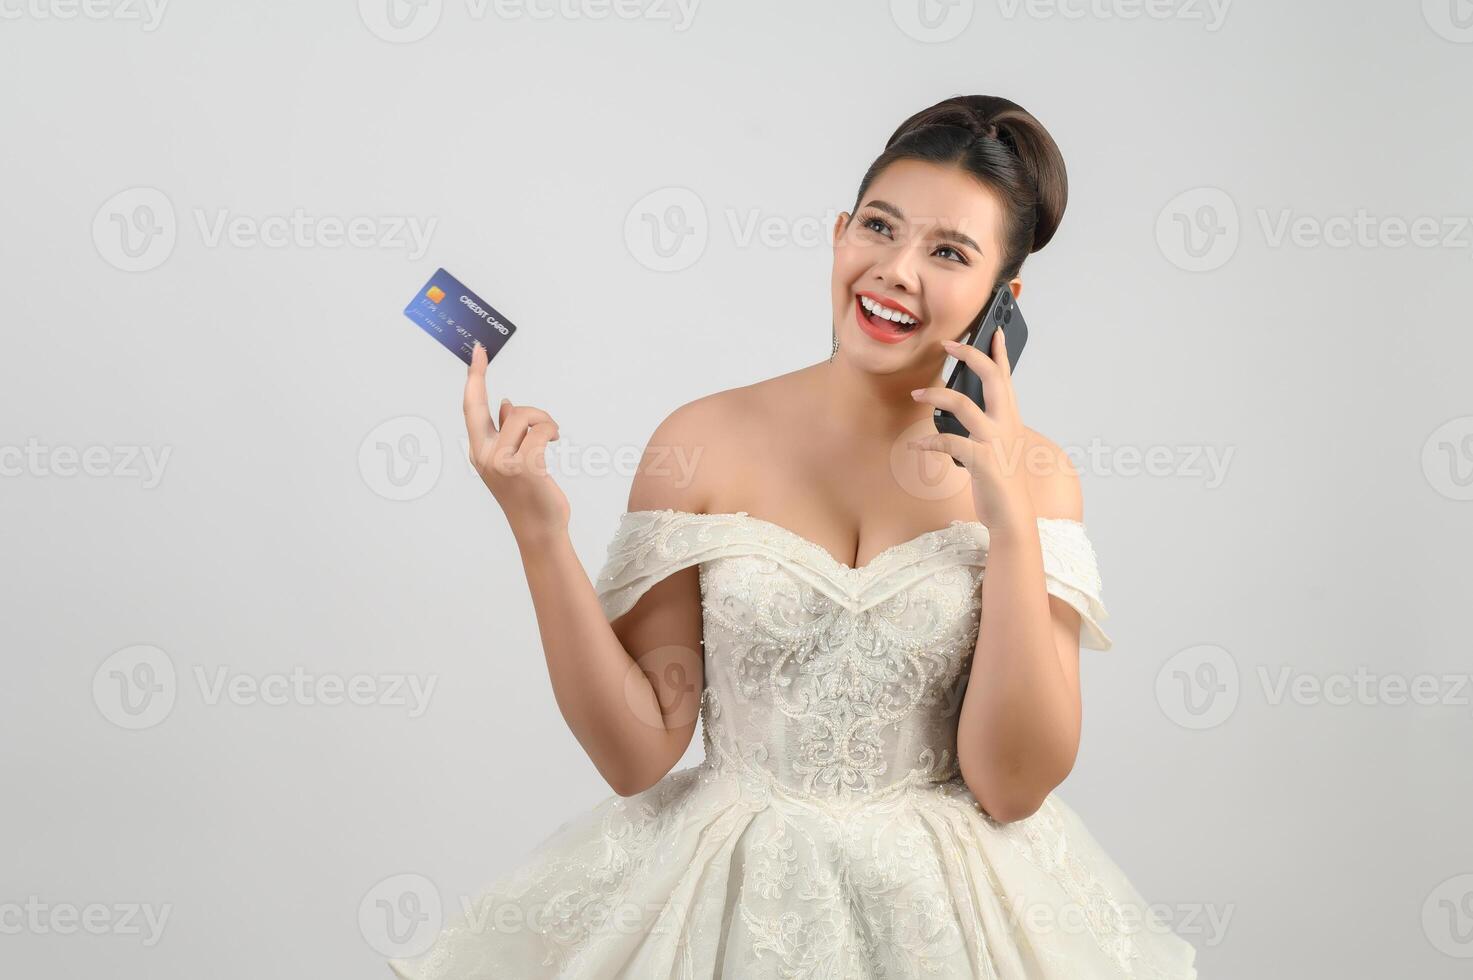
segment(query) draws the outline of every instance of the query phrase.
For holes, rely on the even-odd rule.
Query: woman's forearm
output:
[[[993,528],[983,585],[979,637],[958,724],[958,756],[963,778],[984,809],[995,818],[1004,821],[1030,816],[1072,767],[1078,749],[1079,709],[1060,663],[1046,588],[1040,543],[1036,527]]]
[[[605,780],[623,796],[648,784],[651,770],[663,764],[672,747],[670,731],[649,721],[662,718],[655,690],[613,632],[584,567],[575,552],[566,529],[536,540],[517,540],[540,631],[543,648],[556,702],[569,728]]]

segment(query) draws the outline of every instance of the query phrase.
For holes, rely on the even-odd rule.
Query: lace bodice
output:
[[[887,549],[857,568],[844,565],[822,547],[788,529],[745,513],[697,514],[666,509],[623,514],[595,588],[610,621],[628,611],[649,587],[680,568],[698,563],[703,614],[705,682],[701,709],[707,765],[733,773],[758,792],[838,806],[860,799],[869,802],[918,782],[939,783],[957,778],[956,727],[978,634],[989,534],[985,524],[958,520]],[[1109,650],[1095,553],[1080,521],[1044,518],[1038,521],[1047,590],[1080,611],[1082,646]]]

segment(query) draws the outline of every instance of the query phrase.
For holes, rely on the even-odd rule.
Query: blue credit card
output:
[[[441,267],[404,309],[404,314],[468,365],[471,361],[474,343],[478,340],[486,350],[488,359],[494,358],[516,329],[515,325]]]

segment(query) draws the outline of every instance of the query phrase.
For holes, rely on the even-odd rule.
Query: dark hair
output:
[[[954,96],[910,116],[892,133],[883,152],[865,172],[852,213],[856,213],[870,184],[888,165],[905,158],[961,167],[999,195],[1004,212],[1002,263],[995,286],[1016,277],[1027,255],[1042,248],[1052,238],[1062,218],[1067,200],[1067,176],[1062,154],[1052,137],[1037,119],[1017,104],[1000,96]]]

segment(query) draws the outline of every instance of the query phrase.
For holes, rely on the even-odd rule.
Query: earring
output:
[[[830,361],[832,361],[838,350],[838,342],[836,332],[833,332],[833,336]]]

